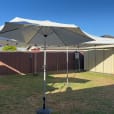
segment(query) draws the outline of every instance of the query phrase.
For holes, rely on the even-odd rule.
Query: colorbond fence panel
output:
[[[43,52],[34,53],[32,52],[1,52],[0,55],[0,75],[3,74],[22,74],[33,73],[42,72],[43,70]],[[47,52],[47,70],[50,71],[55,71],[66,70],[66,52]],[[69,70],[73,70],[75,69],[75,65],[74,52],[69,52]],[[83,67],[83,63],[82,62],[81,67]],[[83,61],[82,59],[84,58],[81,58],[81,61]]]

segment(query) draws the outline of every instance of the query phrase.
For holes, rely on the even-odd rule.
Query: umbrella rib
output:
[[[56,35],[57,36],[59,36],[58,38],[59,38],[61,42],[62,40],[62,42],[66,47],[67,45],[66,44],[60,37],[60,35],[58,35],[58,34],[54,29],[53,27],[52,29]]]
[[[13,31],[18,30],[20,28],[16,28],[8,31],[2,31],[4,32],[0,31],[0,34],[2,34]]]
[[[30,43],[33,38],[34,37],[41,31],[42,27],[40,27],[40,29],[36,31],[36,33],[32,36],[31,40],[30,39],[27,43],[29,44]]]

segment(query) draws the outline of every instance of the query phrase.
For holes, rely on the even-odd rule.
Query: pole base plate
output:
[[[51,113],[50,109],[46,109],[48,108],[44,109],[39,109],[37,112],[37,114],[51,114]]]

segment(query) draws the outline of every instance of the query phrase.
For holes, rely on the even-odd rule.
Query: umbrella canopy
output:
[[[84,33],[93,39],[95,40],[91,41],[90,41],[82,43],[83,46],[85,43],[86,46],[97,45],[105,45],[110,44],[108,45],[113,44],[114,44],[114,39],[113,38],[105,37],[106,38],[97,36],[94,35],[91,35],[83,31]]]
[[[16,45],[17,41],[16,43],[16,40],[7,38],[1,37],[0,38],[0,44],[3,45]]]
[[[114,44],[114,39],[106,38],[99,38],[95,41],[89,41],[82,44],[90,45],[88,46],[93,45],[107,45]]]
[[[32,44],[36,43],[41,46],[42,45],[44,45],[45,34],[47,36],[46,40],[46,44],[49,46],[74,46],[74,45],[89,41],[93,40],[92,38],[87,35],[78,27],[74,25],[70,24],[64,24],[48,21],[37,21],[25,19],[20,18],[16,18],[9,22],[5,23],[5,25],[1,31],[0,34],[0,36],[5,37],[11,38],[12,39],[16,39],[17,41],[24,42],[27,44],[32,43]]]
[[[81,47],[85,47],[98,46],[109,45],[113,45],[114,43],[114,39],[112,37],[112,39],[107,37],[103,38],[105,37],[94,36],[96,35],[91,35],[85,32],[83,33],[87,34],[90,38],[91,37],[95,40],[91,41],[85,42],[80,45]]]

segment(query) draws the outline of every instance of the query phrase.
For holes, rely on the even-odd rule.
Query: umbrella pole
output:
[[[47,108],[46,107],[46,58],[47,60],[46,55],[46,39],[47,35],[44,35],[44,75],[43,88],[43,109]]]
[[[44,42],[44,73],[43,86],[43,108],[37,111],[37,114],[51,114],[51,113],[50,109],[47,109],[46,106],[46,39],[47,35],[44,35],[44,39],[45,37]]]
[[[46,45],[45,43],[44,50],[44,76],[43,89],[43,109],[45,109],[46,105],[45,107],[46,94]]]
[[[66,56],[67,68],[67,77],[66,75],[67,81],[67,86],[69,82],[68,76],[69,70],[68,64],[69,62],[69,58],[68,55],[69,57],[68,52],[68,46],[67,48]]]

